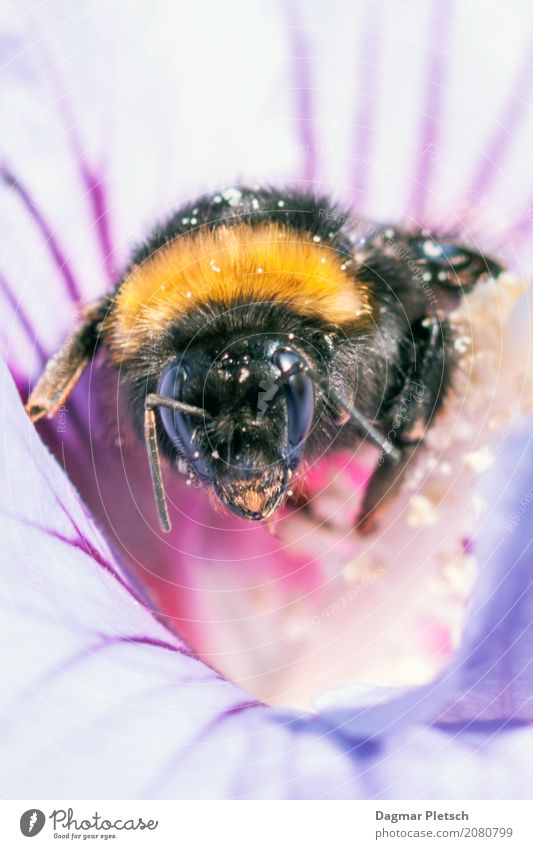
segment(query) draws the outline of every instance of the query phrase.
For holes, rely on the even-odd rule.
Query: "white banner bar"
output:
[[[182,846],[186,849],[225,847],[253,849],[365,849],[369,847],[407,847],[411,849],[443,849],[447,847],[507,847],[511,849],[533,849],[533,804],[527,801],[423,801],[370,802],[206,801],[47,801],[10,801],[0,801],[0,845],[8,848],[22,846],[46,847],[66,844],[159,847]]]

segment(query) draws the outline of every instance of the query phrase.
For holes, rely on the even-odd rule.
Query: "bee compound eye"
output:
[[[159,411],[164,428],[169,438],[180,455],[189,462],[201,478],[209,478],[210,474],[203,458],[196,445],[196,435],[198,428],[203,426],[203,422],[180,411],[161,406]],[[159,383],[158,393],[168,398],[183,401],[187,390],[187,384],[190,379],[190,373],[187,366],[179,362],[171,365],[164,371]]]
[[[311,428],[314,416],[315,402],[314,384],[308,373],[302,367],[302,360],[296,353],[288,349],[279,349],[274,356],[274,362],[286,377],[283,381],[283,386],[287,411],[287,445],[285,457],[290,469],[295,469],[299,464],[307,436]]]

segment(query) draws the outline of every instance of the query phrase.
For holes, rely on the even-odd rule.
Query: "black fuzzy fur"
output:
[[[373,226],[332,205],[329,199],[296,190],[238,188],[239,194],[211,194],[186,204],[156,229],[134,253],[130,268],[147,261],[160,247],[198,229],[245,223],[255,226],[279,222],[307,239],[315,236],[346,258],[355,288],[365,282],[369,288],[373,313],[371,322],[357,320],[342,329],[332,324],[326,314],[319,319],[301,316],[284,303],[234,303],[230,312],[209,301],[183,315],[131,363],[126,374],[133,414],[141,431],[146,394],[157,391],[162,371],[177,360],[187,365],[190,375],[183,401],[205,408],[213,420],[207,428],[200,422],[191,423],[195,447],[205,458],[212,478],[242,474],[237,468],[241,459],[265,467],[279,462],[286,441],[287,421],[283,392],[277,394],[261,422],[257,422],[257,398],[261,382],[275,381],[278,375],[271,356],[279,345],[293,348],[315,372],[328,377],[336,393],[357,407],[384,435],[394,432],[393,443],[401,448],[417,421],[429,426],[451,384],[455,365],[453,336],[445,316],[485,273],[497,274],[499,265],[459,245],[445,244],[442,256],[428,259],[424,249],[429,238],[439,245],[438,237],[422,233]],[[365,435],[352,421],[340,425],[341,411],[317,389],[313,425],[305,445],[304,460],[309,462],[327,450],[355,445]],[[159,422],[158,435],[162,452],[173,461],[181,453]],[[253,377],[240,385],[234,375],[249,362]],[[228,369],[220,359],[226,351],[234,355],[234,364]],[[222,456],[213,459],[213,449]],[[423,387],[414,394],[413,385]]]

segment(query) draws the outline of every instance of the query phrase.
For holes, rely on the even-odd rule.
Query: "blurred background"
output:
[[[4,165],[31,190],[31,197],[53,227],[85,293],[96,292],[119,271],[133,243],[167,210],[200,192],[242,182],[304,183],[350,200],[362,215],[381,220],[411,219],[481,233],[485,238],[502,232],[507,256],[519,264],[523,256],[523,233],[529,236],[533,219],[532,105],[533,24],[530,5],[520,0],[505,3],[482,0],[372,0],[317,2],[298,0],[175,3],[158,0],[136,3],[108,0],[77,4],[48,0],[46,3],[3,3],[2,82],[4,101],[2,143]],[[56,272],[34,233],[28,231],[18,196],[4,197],[3,259],[10,271],[42,293],[44,276]],[[33,262],[29,267],[8,251],[22,229]]]

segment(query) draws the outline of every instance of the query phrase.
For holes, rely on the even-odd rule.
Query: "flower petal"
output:
[[[456,666],[457,683],[443,720],[477,724],[481,722],[508,723],[533,719],[533,540],[530,511],[533,500],[533,446],[532,437],[529,432],[520,438],[515,438],[502,456],[487,487],[486,500],[491,506],[474,542],[479,552],[481,571],[470,619]]]
[[[321,706],[327,721],[353,738],[378,737],[415,722],[437,723],[442,727],[492,731],[533,720],[533,561],[531,526],[527,513],[533,503],[533,439],[528,433],[507,446],[485,488],[490,510],[472,545],[479,555],[480,572],[460,649],[442,674],[430,685],[411,689],[400,695],[395,690],[385,691],[370,690],[364,693],[364,704],[356,688],[338,688],[321,701]]]
[[[392,735],[382,742],[350,742],[342,727],[330,728],[321,718],[304,718],[258,705],[199,661],[145,608],[128,576],[123,573],[55,461],[45,451],[25,417],[8,374],[3,369],[1,382],[5,413],[3,455],[7,472],[0,502],[4,563],[2,578],[2,647],[0,671],[3,696],[0,747],[5,770],[0,791],[10,797],[197,798],[393,798],[400,791],[405,798],[517,796],[531,792],[531,734],[516,730],[493,739],[491,733],[477,736],[418,729]],[[487,758],[499,768],[487,775]],[[426,758],[432,770],[422,770]]]
[[[317,795],[358,793],[351,762],[329,732],[308,730],[294,736],[288,719],[277,721],[272,713],[191,655],[185,646],[151,613],[129,575],[125,574],[54,459],[47,453],[26,417],[7,371],[2,367],[0,382],[4,414],[2,424],[3,485],[0,495],[0,521],[3,559],[0,676],[3,718],[0,746],[4,766],[1,788],[3,796],[22,797],[207,797]]]
[[[10,69],[4,177],[10,192],[1,234],[6,238],[1,338],[20,389],[72,323],[74,303],[108,287],[125,257],[132,237],[153,217],[199,189],[249,177],[313,180],[359,202],[371,216],[402,218],[457,225],[474,238],[465,206],[506,231],[514,221],[517,234],[528,234],[532,186],[526,137],[531,124],[529,37],[520,14],[503,18],[480,2],[428,4],[422,12],[399,4],[382,15],[376,4],[332,4],[325,13],[320,4],[292,4],[290,17],[271,6],[238,5],[239,37],[225,10],[197,3],[183,10],[163,1],[142,6],[132,18],[126,5],[93,4],[81,12],[61,2],[52,5],[63,25],[52,30],[22,14],[10,15],[16,26],[1,44]],[[461,655],[435,685],[398,696],[397,690],[365,693],[369,706],[337,711],[330,704],[323,717],[311,719],[263,708],[190,655],[186,646],[151,614],[148,599],[124,569],[24,417],[17,396],[3,378],[6,419],[2,432],[8,474],[2,493],[5,625],[2,670],[4,725],[2,745],[9,772],[2,789],[6,795],[155,796],[318,796],[411,795],[502,795],[526,768],[531,743],[525,731],[506,732],[493,739],[489,723],[530,716],[526,574],[526,558],[522,551],[527,522],[500,547],[508,559],[489,561],[479,586],[475,615]],[[89,476],[94,444],[103,467],[108,456],[99,436],[90,447],[75,421],[69,432],[79,486]],[[405,729],[405,724],[438,719],[449,729]],[[522,258],[511,232],[506,251],[519,266]],[[510,764],[484,779],[487,760]],[[476,737],[454,728],[478,718]],[[60,457],[63,441],[48,429],[47,437]],[[148,62],[139,62],[151,40],[159,46]],[[73,403],[73,420],[86,399],[83,391]],[[501,582],[510,561],[514,563],[512,581]],[[438,648],[443,640],[433,631],[430,640]],[[431,774],[416,767],[427,758]],[[529,773],[518,789],[530,788]],[[503,37],[514,49],[500,50]]]
[[[376,744],[361,747],[363,776],[366,792],[369,797],[376,799],[529,799],[533,788],[533,735],[530,728],[497,733],[493,728],[480,733],[460,731],[446,733],[433,728],[410,728],[399,734],[393,734]]]

